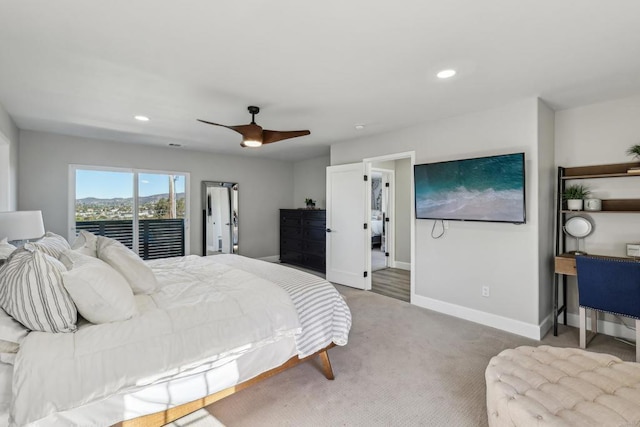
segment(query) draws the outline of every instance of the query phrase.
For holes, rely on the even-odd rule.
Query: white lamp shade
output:
[[[42,237],[45,233],[44,225],[41,211],[14,211],[10,212],[0,212],[0,239],[5,237],[10,241],[33,239]]]

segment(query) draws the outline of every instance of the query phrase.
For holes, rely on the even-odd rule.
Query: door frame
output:
[[[387,203],[388,209],[386,213],[388,218],[390,213],[391,215],[388,223],[383,225],[385,231],[384,235],[385,239],[386,251],[390,255],[385,258],[387,258],[386,263],[388,268],[395,268],[395,241],[394,232],[388,230],[395,230],[395,170],[382,168],[371,167],[370,173],[371,173],[372,178],[374,173],[378,173],[382,174],[383,178],[387,178],[389,184],[388,198]],[[372,193],[372,189],[373,179],[369,179],[369,193]],[[383,187],[383,202],[385,200]],[[371,223],[368,228],[371,229]]]
[[[414,175],[413,171],[415,164],[415,151],[409,151],[390,154],[376,157],[364,158],[365,170],[369,175],[372,168],[372,164],[378,162],[400,160],[410,158],[410,187],[408,190],[410,193],[410,262],[411,266],[410,275],[410,302],[414,301],[415,293],[415,221],[415,208]],[[366,280],[365,289],[371,290],[371,278],[372,274],[371,269],[371,234],[369,230],[368,235],[369,243],[365,250],[367,255],[367,268],[368,274]],[[369,190],[366,195],[367,205],[370,210],[371,202],[371,187],[369,183]],[[393,262],[395,265],[395,251]],[[395,215],[395,205],[394,207],[394,217]],[[395,196],[395,188],[394,190],[394,198]]]

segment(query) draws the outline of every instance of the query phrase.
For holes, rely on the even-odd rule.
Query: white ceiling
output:
[[[428,0],[331,0],[319,1],[283,0],[121,0],[99,1],[75,0],[0,0],[0,102],[21,128],[145,144],[183,143],[185,149],[296,160],[327,154],[329,144],[442,118],[495,107],[526,97],[539,96],[557,110],[640,93],[640,3],[636,0],[444,0],[439,2]],[[263,108],[255,120],[268,130],[310,129],[312,135],[283,141],[256,149],[240,149],[240,136],[232,131],[199,123],[196,118],[232,125],[249,123],[248,104]],[[458,76],[439,82],[434,73],[444,68],[457,68]],[[132,119],[139,113],[152,119],[145,124]],[[365,130],[356,131],[355,124],[366,124]]]

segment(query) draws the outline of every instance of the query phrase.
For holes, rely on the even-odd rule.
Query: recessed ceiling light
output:
[[[171,147],[181,147],[182,145],[183,144],[173,143],[172,143],[167,144]]]
[[[150,120],[149,117],[140,115],[137,115],[133,117],[138,121],[142,121],[146,122]]]
[[[356,125],[355,124],[355,129],[358,130],[362,130],[366,127],[364,125],[360,124]]]
[[[441,79],[446,79],[454,76],[455,74],[456,76],[456,71],[452,69],[446,69],[437,73],[437,77]]]

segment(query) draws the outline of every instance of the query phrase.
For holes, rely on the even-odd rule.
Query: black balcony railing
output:
[[[185,237],[184,232],[184,219],[141,219],[139,223],[139,256],[145,260],[179,256],[184,256]],[[85,230],[95,234],[112,238],[119,241],[129,248],[133,248],[133,222],[129,220],[106,220],[102,221],[76,221],[76,231]]]

